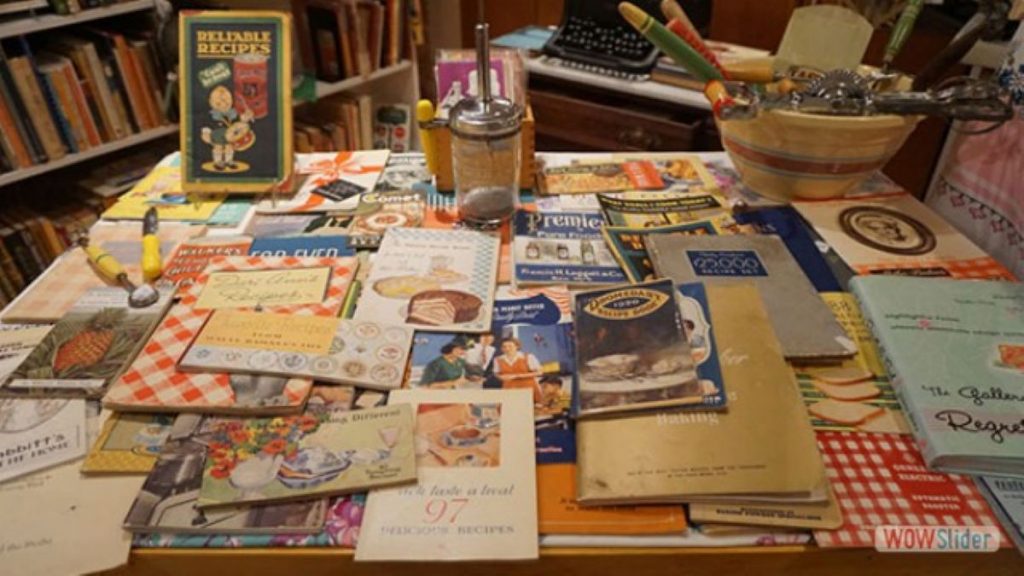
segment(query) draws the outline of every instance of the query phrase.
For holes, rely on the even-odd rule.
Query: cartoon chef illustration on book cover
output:
[[[271,12],[234,14],[229,18],[222,12],[191,12],[184,17],[183,73],[184,121],[187,126],[182,145],[187,157],[183,174],[184,184],[195,183],[210,191],[246,191],[246,184],[259,187],[286,180],[291,171],[290,121],[291,111],[288,54],[290,22],[286,15]],[[220,185],[230,186],[232,190],[216,188]]]

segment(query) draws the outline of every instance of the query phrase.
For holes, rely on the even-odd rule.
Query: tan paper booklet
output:
[[[453,390],[405,389],[391,392],[389,406],[409,404],[417,416],[415,438],[419,482],[415,485],[370,491],[356,552],[356,560],[407,561],[444,560],[506,560],[538,558],[538,546],[533,404],[530,390]]]
[[[584,504],[696,501],[725,497],[737,500],[824,500],[824,469],[792,372],[785,362],[756,288],[751,284],[708,285],[706,289],[724,377],[730,397],[727,413],[687,413],[669,412],[605,420],[580,420],[577,429],[578,498]]]

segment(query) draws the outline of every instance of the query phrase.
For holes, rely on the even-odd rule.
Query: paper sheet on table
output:
[[[121,529],[125,514],[141,487],[145,476],[107,476],[86,478],[79,475],[80,460],[0,485],[0,508],[3,512],[3,521],[0,526],[0,573],[24,576],[64,576],[111,569],[127,562],[132,537]]]

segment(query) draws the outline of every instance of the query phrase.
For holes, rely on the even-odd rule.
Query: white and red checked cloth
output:
[[[357,258],[313,258],[291,257],[230,256],[213,258],[208,267],[182,295],[181,301],[173,306],[127,371],[112,385],[104,399],[104,406],[123,411],[195,412],[264,414],[293,412],[301,409],[311,390],[312,380],[298,378],[289,380],[283,393],[283,401],[272,406],[237,406],[227,373],[188,373],[177,370],[177,363],[212,312],[208,310],[196,311],[193,307],[212,272],[307,268],[329,266],[332,270],[325,296],[321,303],[263,307],[266,312],[308,315],[338,316],[358,266]]]
[[[838,530],[814,530],[814,537],[820,547],[874,547],[874,531],[877,526],[891,525],[914,526],[1000,526],[972,481],[967,477],[936,472],[928,470],[911,436],[905,435],[823,431],[816,434],[828,478],[843,514],[844,524]],[[1001,542],[1006,545],[1008,539],[1004,537]]]

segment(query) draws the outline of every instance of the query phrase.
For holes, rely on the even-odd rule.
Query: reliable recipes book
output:
[[[755,235],[704,236],[650,235],[645,240],[655,271],[679,283],[700,281],[706,284],[725,284],[741,282],[753,282],[761,293],[787,360],[816,361],[854,356],[856,347],[828,309],[791,255],[783,241],[777,236]]]
[[[580,417],[678,406],[703,402],[704,397],[694,369],[694,362],[671,280],[662,280],[636,285],[576,293],[575,300],[577,386],[576,413]]]
[[[930,468],[958,473],[1024,474],[1024,395],[1020,386],[1024,375],[1024,289],[1020,284],[997,281],[967,281],[950,279],[879,276],[863,276],[852,279],[851,287],[877,340],[895,389]]]
[[[356,560],[416,561],[437,560],[494,560],[537,559],[538,551],[536,477],[532,398],[528,390],[402,390],[391,391],[388,408],[407,404],[416,415],[415,444],[418,484],[370,491],[356,552]]]
[[[623,283],[627,278],[603,241],[601,234],[603,222],[599,214],[579,212],[542,212],[518,211],[514,219],[513,260],[515,285],[522,286],[564,284],[571,286],[584,286],[611,285]]]
[[[291,177],[293,160],[292,139],[291,64],[291,17],[283,12],[196,11],[182,13],[179,22],[180,55],[181,157],[182,189],[188,192],[250,193],[271,191]]]
[[[171,291],[162,291],[157,302],[145,308],[133,308],[128,305],[128,293],[122,288],[94,288],[84,295],[70,312],[65,315],[12,373],[2,390],[6,395],[17,394],[53,397],[81,397],[96,398],[101,397],[110,382],[117,378],[133,359],[171,303]]]

